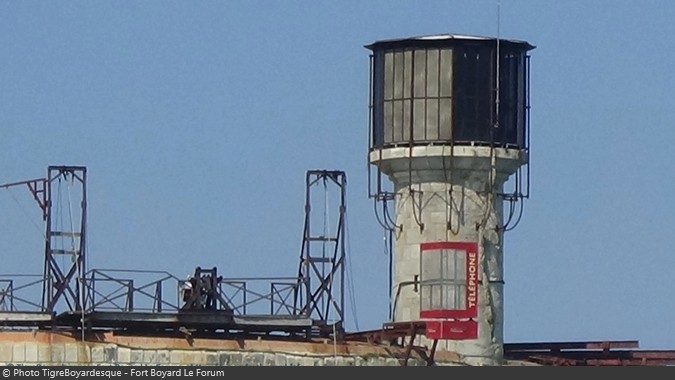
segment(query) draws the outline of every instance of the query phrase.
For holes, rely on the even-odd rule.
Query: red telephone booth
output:
[[[426,322],[426,336],[431,339],[476,339],[478,331],[477,314],[478,292],[478,257],[477,242],[430,242],[420,244],[420,318]]]

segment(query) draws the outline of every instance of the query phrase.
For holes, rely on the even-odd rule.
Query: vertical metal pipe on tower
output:
[[[496,365],[503,361],[503,232],[508,228],[503,211],[503,200],[514,203],[526,198],[530,190],[522,187],[523,175],[529,176],[528,115],[528,51],[535,48],[526,42],[464,35],[435,35],[375,42],[365,47],[371,50],[371,85],[369,163],[377,168],[377,188],[371,194],[374,199],[383,203],[384,215],[380,217],[394,233],[391,313],[394,321],[426,321],[426,339],[440,339],[437,349],[455,351],[470,364]],[[379,178],[386,174],[393,184],[393,192],[384,191]],[[386,215],[387,200],[395,201],[395,216]],[[513,190],[505,192],[505,183],[513,183]]]

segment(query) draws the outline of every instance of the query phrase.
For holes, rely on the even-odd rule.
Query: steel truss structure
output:
[[[284,333],[309,337],[341,332],[344,313],[343,283],[344,279],[344,229],[346,176],[344,172],[316,170],[306,172],[306,216],[298,277],[240,278],[225,278],[218,276],[216,267],[208,268],[196,267],[194,274],[185,281],[165,271],[116,269],[86,269],[86,225],[87,217],[86,168],[79,166],[48,166],[47,177],[1,185],[1,189],[25,184],[41,209],[45,227],[44,267],[42,276],[8,275],[0,276],[0,312],[6,325],[50,327],[65,326],[84,329],[111,328],[122,330],[146,329],[153,331],[195,330],[204,333]],[[334,231],[316,235],[310,215],[312,201],[311,189],[323,183],[325,201],[331,185],[338,188],[337,221]],[[35,287],[42,287],[42,301],[34,302],[23,293]],[[320,243],[320,251],[312,248]]]
[[[300,286],[296,289],[294,308],[299,309],[299,313],[320,322],[319,329],[325,335],[334,332],[340,334],[344,331],[344,287],[345,271],[344,262],[346,253],[345,242],[346,198],[346,175],[343,171],[311,170],[306,172],[305,207],[305,218],[298,276]],[[318,221],[314,219],[313,206],[322,202],[324,207],[323,212]],[[337,208],[336,218],[334,226],[330,225],[329,210]],[[327,198],[331,191],[337,192],[337,199],[332,201]],[[316,196],[317,189],[322,190],[322,199]],[[323,227],[319,232],[319,227]]]
[[[81,166],[49,166],[46,178],[33,179],[0,185],[0,189],[26,185],[42,212],[42,219],[46,222],[43,275],[43,280],[19,285],[19,289],[27,288],[39,283],[42,287],[42,300],[39,312],[54,313],[57,305],[62,301],[69,311],[84,310],[84,282],[86,247],[85,241],[86,231],[86,168]],[[0,296],[5,303],[9,302],[10,306],[4,308],[16,312],[15,299],[36,307],[35,303],[13,296],[16,290],[14,277],[3,281],[8,284]],[[58,261],[59,256],[71,257],[67,265],[64,260]]]
[[[44,271],[45,283],[43,293],[43,310],[50,313],[54,312],[58,303],[63,301],[69,311],[81,311],[85,309],[84,301],[85,287],[84,275],[86,271],[86,213],[87,209],[86,186],[86,168],[81,166],[49,166],[46,181],[46,235]],[[77,203],[73,203],[73,194],[79,198]],[[57,260],[61,256],[67,257],[71,260]],[[67,218],[62,217],[67,214]]]

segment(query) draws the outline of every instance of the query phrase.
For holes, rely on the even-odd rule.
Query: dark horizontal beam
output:
[[[581,341],[559,342],[544,342],[522,343],[504,343],[504,352],[529,351],[547,351],[568,350],[572,349],[581,350],[585,349],[592,350],[604,350],[622,348],[638,348],[640,343],[636,340],[628,340],[624,341]]]
[[[675,350],[625,350],[604,350],[600,351],[584,350],[554,351],[556,352],[532,351],[505,352],[505,358],[511,360],[522,360],[535,362],[546,365],[604,366],[621,365],[675,365]]]
[[[145,329],[151,330],[164,329],[179,329],[180,327],[202,329],[209,329],[229,331],[241,331],[261,333],[266,332],[294,332],[305,331],[312,328],[316,322],[311,319],[303,316],[282,316],[256,315],[236,316],[223,311],[194,311],[171,313],[137,312],[104,312],[99,311],[85,313],[84,317],[86,325],[93,328],[102,329],[110,328],[115,329],[128,329],[132,330]],[[82,314],[78,312],[65,312],[56,316],[53,322],[54,326],[63,327],[80,327]]]
[[[391,340],[403,337],[413,336],[424,333],[426,330],[426,323],[421,321],[416,322],[392,322],[383,324],[382,329],[368,330],[343,334],[343,339],[351,341],[366,341],[372,343],[376,343],[384,341],[391,341]]]
[[[53,315],[49,313],[37,312],[18,312],[12,311],[10,312],[0,312],[0,324],[6,326],[35,326],[47,324],[51,323]]]
[[[326,236],[309,236],[311,237],[307,237],[306,240],[310,241],[327,242],[336,242],[338,239],[336,237]]]
[[[38,182],[43,182],[47,181],[43,178],[39,178],[41,179],[34,179],[21,181],[10,183],[2,184],[0,185],[0,189],[7,188],[20,185],[25,185],[32,184]]]

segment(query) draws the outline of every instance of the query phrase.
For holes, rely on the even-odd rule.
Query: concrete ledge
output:
[[[184,345],[185,340],[176,338],[138,337],[121,337],[110,334],[98,337],[109,340],[96,342],[78,340],[76,336],[43,331],[5,334],[0,330],[0,363],[11,365],[122,365],[147,366],[161,365],[238,366],[398,366],[402,349],[397,347],[376,347],[363,344],[347,343],[338,344],[317,342],[265,341],[228,342],[221,340],[202,340],[193,342],[193,346]],[[425,365],[424,361],[413,355],[407,365]],[[122,345],[119,341],[135,343],[132,345]]]

